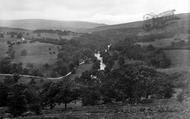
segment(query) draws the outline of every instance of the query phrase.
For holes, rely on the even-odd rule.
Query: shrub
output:
[[[26,49],[23,49],[21,52],[21,56],[27,56],[27,52]]]
[[[23,91],[25,88],[24,86],[19,84],[14,84],[16,85],[12,86],[11,90],[8,96],[8,102],[9,112],[14,116],[18,116],[25,112],[26,110],[27,112],[27,108],[26,105],[27,107],[27,103],[24,93],[23,95]]]
[[[81,93],[83,93],[82,96],[82,105],[86,106],[87,105],[96,105],[98,102],[100,98],[100,95],[98,94],[96,89],[83,89],[85,90]]]
[[[8,87],[4,84],[0,82],[0,108],[2,106],[6,106],[7,105],[8,91],[9,91]]]

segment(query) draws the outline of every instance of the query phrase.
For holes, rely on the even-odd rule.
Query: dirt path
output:
[[[66,75],[58,77],[53,77],[55,78],[51,77],[43,77],[31,75],[19,75],[20,77],[31,78],[43,79],[54,80],[59,80],[66,77],[71,77],[71,79],[74,79],[76,77],[80,77],[84,71],[90,70],[92,66],[92,63],[80,63],[80,64],[76,70],[76,73],[74,74],[71,73],[73,72],[68,72]],[[0,76],[14,76],[14,74],[0,74]]]

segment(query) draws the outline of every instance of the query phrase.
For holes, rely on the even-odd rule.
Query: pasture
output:
[[[1,59],[6,56],[6,52],[8,51],[8,45],[4,42],[0,42],[0,59]]]
[[[17,62],[21,62],[25,65],[29,63],[31,63],[35,65],[39,65],[49,63],[47,64],[51,64],[55,63],[57,57],[58,49],[56,45],[45,43],[35,42],[33,43],[28,43],[24,44],[16,45],[13,47],[15,51],[15,57],[14,61]],[[26,53],[23,53],[24,52]]]

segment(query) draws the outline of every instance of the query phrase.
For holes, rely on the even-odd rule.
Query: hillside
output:
[[[13,47],[15,51],[15,57],[14,61],[17,62],[21,62],[26,65],[26,64],[31,63],[35,65],[42,65],[46,63],[52,64],[56,62],[57,54],[58,50],[56,45],[45,43],[38,43],[40,42],[30,43],[28,41],[28,43],[17,45]]]
[[[148,119],[183,118],[188,119],[189,115],[189,95],[185,97],[187,93],[189,94],[190,84],[189,79],[190,73],[189,69],[190,63],[190,53],[188,48],[183,46],[190,46],[189,18],[190,14],[181,14],[177,16],[181,18],[174,23],[169,25],[161,29],[156,29],[149,31],[142,30],[142,21],[124,24],[96,27],[92,33],[83,33],[79,34],[71,40],[59,39],[58,33],[65,36],[78,34],[67,31],[56,31],[61,27],[54,24],[47,25],[47,21],[32,23],[26,22],[20,23],[20,27],[12,29],[15,32],[21,32],[22,37],[18,37],[20,33],[10,34],[11,28],[0,28],[0,58],[7,54],[13,59],[10,64],[6,58],[1,64],[6,67],[1,68],[0,82],[6,83],[16,79],[17,75],[12,73],[23,74],[16,83],[25,83],[30,86],[34,87],[33,91],[40,92],[33,95],[39,98],[34,104],[38,103],[39,115],[37,111],[33,114],[26,117],[19,117],[14,119],[19,119],[23,118],[30,119],[43,119],[48,118],[52,119],[67,118],[76,118],[80,119],[85,118],[90,118],[95,119],[104,118],[123,119],[128,118],[133,119],[144,118]],[[104,71],[99,71],[99,61],[97,62],[93,54],[99,50],[107,69]],[[70,101],[65,103],[62,98],[74,98]],[[178,68],[187,66],[187,69],[183,72]],[[83,29],[88,29],[93,26],[84,25]],[[76,25],[75,30],[79,29],[83,26]],[[21,27],[32,29],[33,30],[25,30]],[[154,47],[143,47],[151,44]],[[38,30],[33,31],[34,27],[38,27]],[[24,105],[30,106],[29,101]],[[10,90],[17,89],[11,87],[7,92]],[[54,109],[51,109],[52,105],[55,105]],[[23,97],[27,96],[25,92]],[[165,56],[169,57],[169,61]],[[23,114],[23,110],[19,115]],[[29,89],[27,87],[24,91]],[[60,96],[61,94],[61,98],[56,98]],[[64,103],[65,108],[62,107]],[[33,24],[35,26],[29,26]],[[55,28],[57,30],[51,30]],[[69,93],[63,93],[69,91]],[[30,111],[30,108],[26,109]],[[39,27],[44,27],[43,29]],[[184,48],[184,50],[179,49]],[[108,43],[109,47],[107,48]]]
[[[92,33],[93,32],[108,30],[121,29],[136,28],[142,28],[143,22],[144,21],[138,21],[134,22],[120,24],[110,25],[101,26],[91,29]],[[178,20],[177,24],[180,26],[185,26],[183,27],[189,28],[190,18],[190,13],[184,13],[182,14],[176,14],[176,17],[180,18],[180,20]]]
[[[60,21],[52,20],[36,19],[24,19],[22,20],[0,20],[0,26],[3,27],[7,27],[18,28],[34,30],[39,29],[49,29],[64,30],[68,30],[80,32],[82,31],[86,31],[87,29],[91,29],[97,27],[105,25],[106,24],[101,24],[89,22],[75,21]]]

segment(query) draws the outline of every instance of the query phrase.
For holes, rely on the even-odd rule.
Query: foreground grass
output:
[[[190,115],[190,112],[184,104],[178,102],[174,99],[170,99],[168,100],[158,100],[153,103],[149,104],[142,104],[132,105],[119,103],[115,104],[100,105],[92,106],[82,106],[84,107],[79,106],[74,108],[69,108],[67,111],[63,110],[63,107],[58,107],[52,110],[43,110],[43,115],[35,116],[21,117],[15,118],[18,119],[68,119],[189,119]]]

